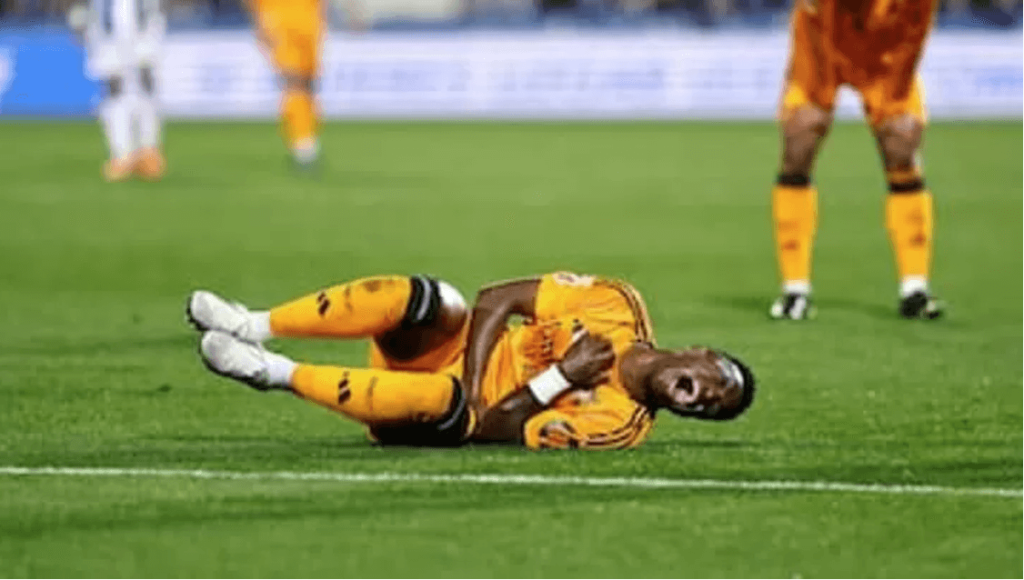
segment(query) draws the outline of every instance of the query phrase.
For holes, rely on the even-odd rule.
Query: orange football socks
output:
[[[459,388],[450,376],[440,374],[405,372],[298,364],[291,376],[291,388],[297,395],[369,426],[403,423],[429,423],[443,419],[449,413],[455,389]]]
[[[405,315],[413,285],[407,276],[382,276],[361,279],[335,286],[270,309],[270,327],[272,335],[278,337],[325,337],[348,338],[372,337],[397,327]]]
[[[896,265],[901,287],[901,294],[905,295],[917,290],[927,290],[927,282],[931,266],[933,231],[933,202],[931,194],[926,190],[918,169],[908,170],[888,170],[887,175],[890,190],[886,200],[886,224],[893,248]]]
[[[772,192],[773,218],[778,264],[785,292],[796,291],[809,292],[813,242],[817,226],[817,192],[806,176],[780,175],[777,183]]]
[[[284,91],[281,103],[281,109],[282,131],[287,144],[293,151],[305,146],[315,146],[316,140],[316,127],[317,123],[314,96],[310,91],[289,88]]]

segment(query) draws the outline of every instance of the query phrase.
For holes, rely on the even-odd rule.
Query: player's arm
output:
[[[530,381],[526,388],[518,389],[489,409],[482,413],[474,439],[485,441],[512,442],[523,444],[525,439],[524,428],[530,418],[543,410],[557,397],[570,388],[588,388],[602,382],[614,361],[614,353],[611,343],[605,338],[582,332],[569,348],[563,360],[553,365]]]
[[[463,382],[467,391],[468,399],[474,407],[479,403],[481,387],[487,361],[510,317],[516,315],[533,318],[535,311],[534,306],[540,282],[539,278],[513,281],[483,288],[478,292],[472,313],[464,365]]]

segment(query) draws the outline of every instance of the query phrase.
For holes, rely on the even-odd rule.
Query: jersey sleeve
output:
[[[588,275],[580,275],[567,272],[558,272],[543,276],[539,285],[534,305],[536,319],[540,321],[560,319],[575,319],[583,323],[590,331],[610,335],[614,339],[620,334],[628,340],[638,339],[654,342],[650,320],[645,303],[639,293],[627,283]]]
[[[566,272],[558,272],[542,276],[535,301],[535,314],[538,319],[543,320],[553,319],[581,312],[591,293],[596,281],[595,276],[582,275]]]
[[[597,392],[594,402],[576,406],[558,406],[541,412],[529,419],[524,427],[524,442],[529,449],[562,449],[577,448],[599,450],[624,449],[638,446],[645,441],[653,425],[653,419],[646,409],[615,392]]]

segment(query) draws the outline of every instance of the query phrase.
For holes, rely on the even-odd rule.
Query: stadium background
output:
[[[62,3],[0,2],[0,577],[1022,577],[1022,177],[1020,4],[945,3],[923,67],[935,121],[925,137],[925,172],[936,199],[935,289],[950,305],[948,318],[934,325],[897,319],[891,256],[883,225],[885,184],[871,136],[862,123],[837,123],[814,170],[822,201],[814,272],[819,319],[806,324],[775,324],[765,314],[777,288],[768,196],[778,161],[778,134],[772,120],[784,61],[786,6],[764,2],[615,3],[579,0],[579,4],[380,2],[348,5],[359,27],[337,12],[322,80],[325,104],[335,120],[323,126],[323,166],[313,175],[292,172],[276,128],[276,89],[236,3],[174,2],[161,93],[174,118],[165,131],[169,172],[161,183],[104,183],[100,171],[106,152],[99,125],[89,118],[99,93],[62,21]],[[379,449],[368,444],[360,426],[286,396],[262,395],[209,374],[195,356],[196,338],[181,314],[188,291],[205,287],[258,307],[347,278],[393,272],[438,274],[466,292],[487,283],[561,268],[627,278],[646,296],[660,345],[710,344],[737,353],[754,367],[761,387],[749,414],[725,425],[660,418],[650,441],[637,450],[605,453],[542,453],[478,446],[454,450]],[[363,365],[365,344],[283,340],[272,345],[298,360]],[[570,122],[505,122],[526,117],[575,119]],[[842,111],[856,114],[856,100],[847,97]]]
[[[538,118],[727,118],[770,119],[775,110],[787,47],[786,27],[789,2],[778,0],[710,0],[706,1],[608,0],[344,0],[332,4],[329,13],[333,31],[326,42],[320,96],[327,117]],[[270,117],[276,113],[276,81],[247,29],[246,18],[237,1],[202,2],[193,0],[169,2],[170,34],[160,73],[160,97],[170,117]],[[921,68],[933,118],[1016,118],[1021,112],[1021,1],[943,0],[936,29]],[[98,86],[83,76],[82,50],[62,27],[68,1],[7,0],[0,5],[0,115],[62,116],[90,114],[98,102]],[[838,110],[843,118],[858,115],[857,99],[845,93]]]

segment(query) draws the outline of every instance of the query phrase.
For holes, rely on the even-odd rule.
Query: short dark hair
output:
[[[716,420],[731,420],[737,417],[750,407],[754,398],[756,380],[750,368],[737,358],[724,353],[721,355],[735,365],[740,371],[742,379],[742,395],[740,401],[736,406],[721,410],[713,416],[706,417],[709,419]]]

